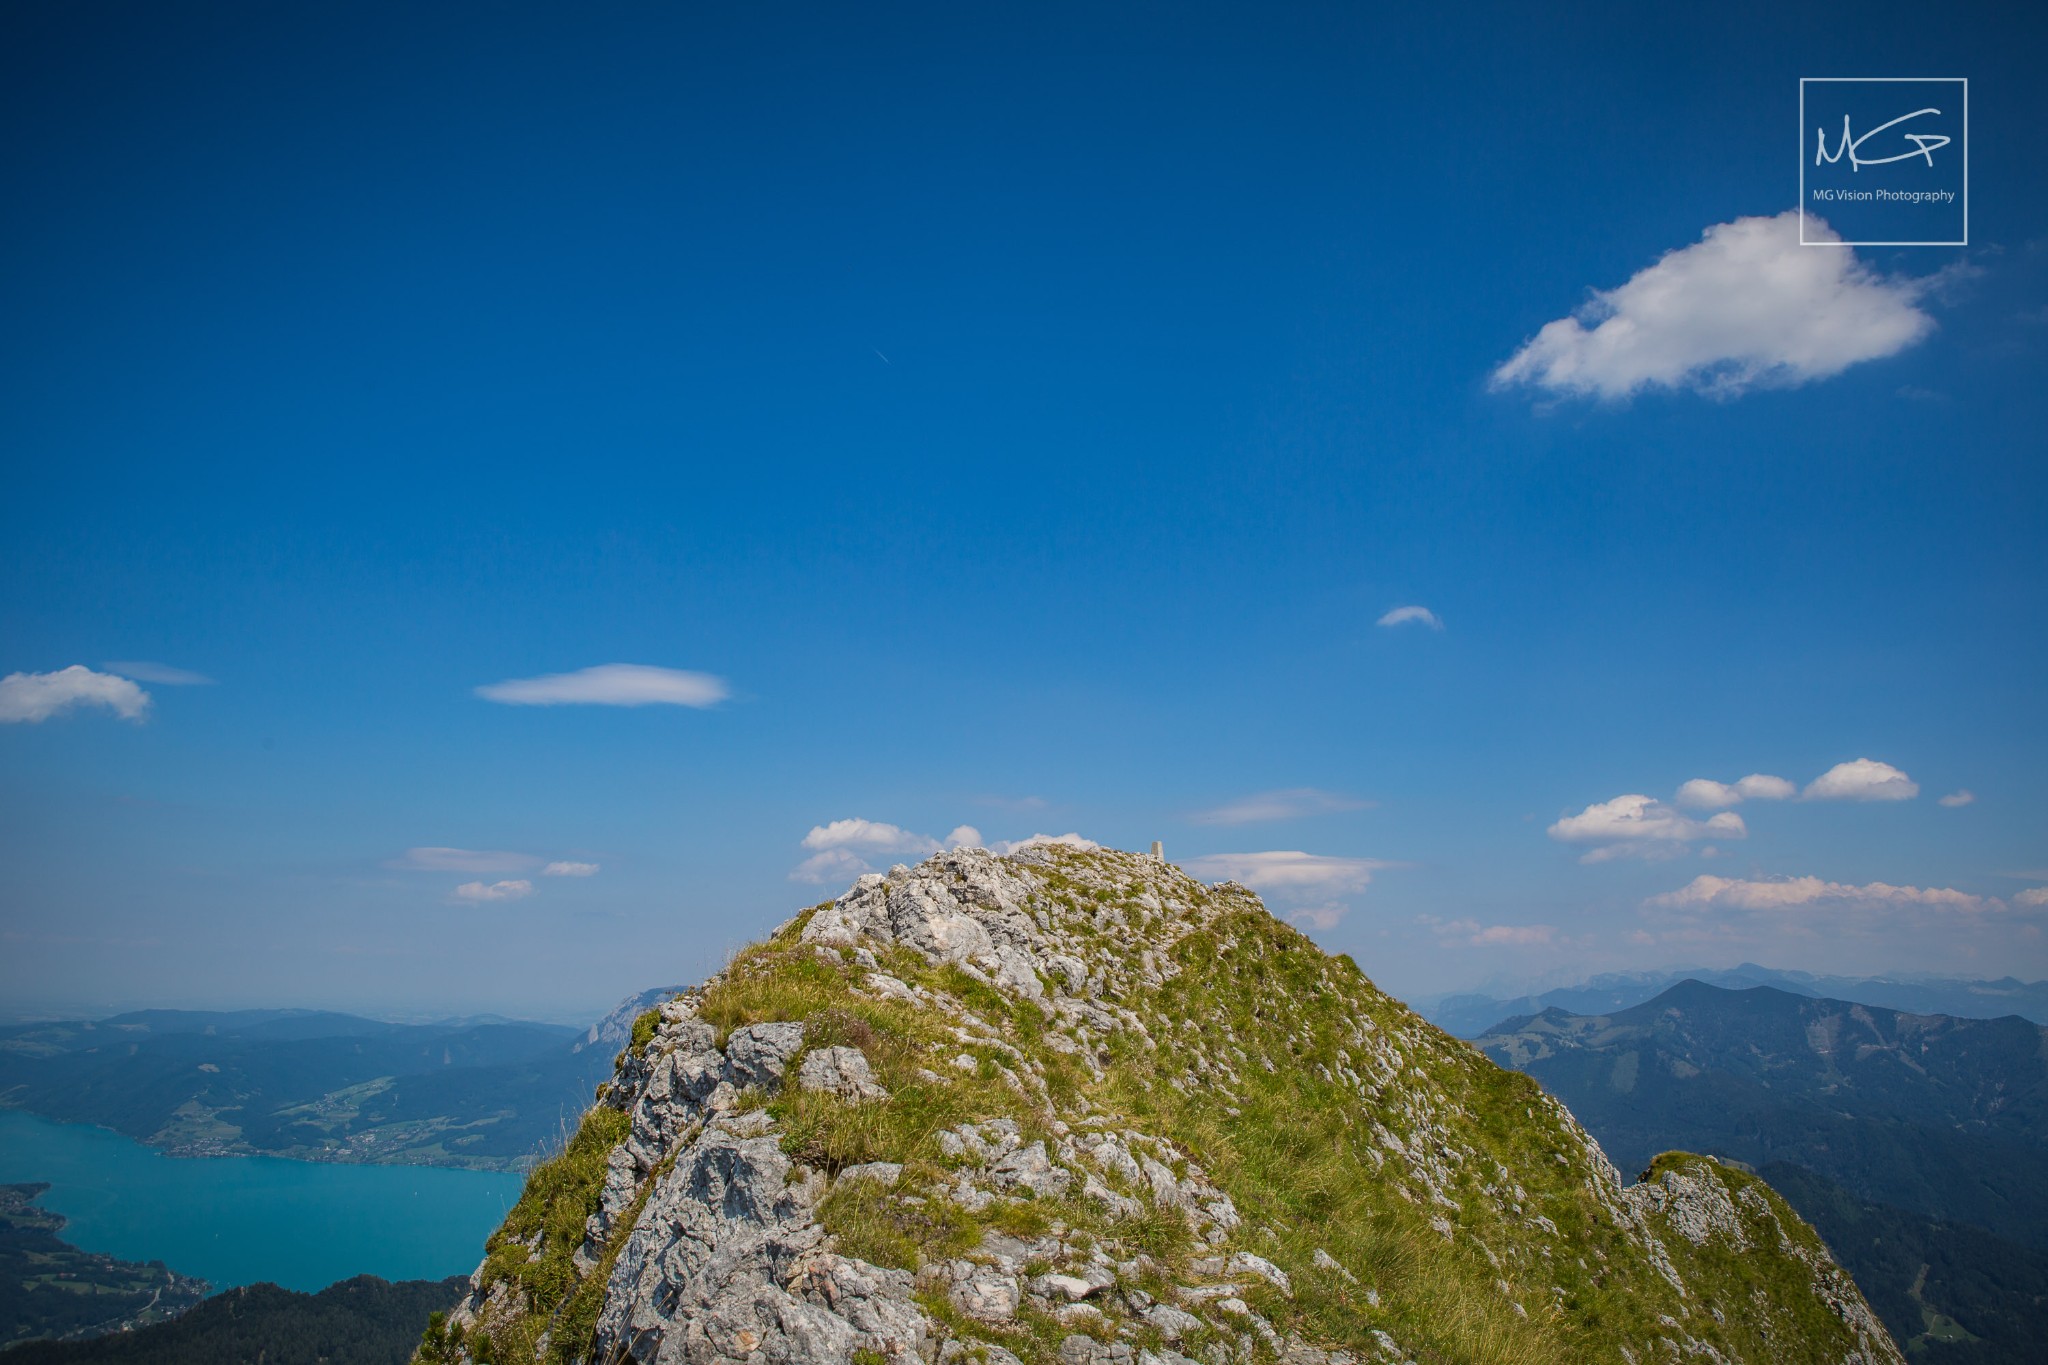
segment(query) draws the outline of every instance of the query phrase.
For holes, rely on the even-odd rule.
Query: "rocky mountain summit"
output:
[[[418,1361],[836,1365],[1419,1365],[1644,1365],[1666,1361],[1899,1365],[1904,1359],[1817,1237],[1761,1180],[1704,1158],[1667,1154],[1630,1186],[1563,1106],[1377,991],[1348,958],[1327,956],[1233,882],[1209,887],[1148,856],[1043,845],[1003,856],[966,848],[858,880],[842,897],[804,912],[710,981],[642,1015],[609,1083],[562,1154],[534,1172],[457,1310],[427,1333]]]

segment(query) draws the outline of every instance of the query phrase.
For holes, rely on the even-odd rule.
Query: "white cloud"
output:
[[[1401,864],[1374,859],[1316,855],[1301,851],[1278,850],[1205,855],[1185,861],[1182,866],[1191,874],[1208,881],[1235,880],[1282,904],[1286,920],[1318,929],[1333,928],[1351,908],[1341,897],[1365,892],[1375,872]]]
[[[521,899],[533,893],[531,881],[521,880],[503,880],[489,884],[479,881],[465,883],[456,887],[453,894],[456,899],[471,903],[483,903],[500,902]]]
[[[1739,804],[1744,798],[1735,786],[1708,779],[1692,779],[1681,785],[1675,796],[1676,804],[1696,809],[1719,809]]]
[[[1040,834],[1019,841],[987,841],[977,828],[965,824],[954,827],[943,842],[893,824],[852,817],[813,827],[801,841],[803,847],[814,852],[788,874],[792,880],[809,883],[844,881],[875,870],[860,854],[888,854],[927,855],[958,847],[986,847],[999,855],[1040,844],[1065,844],[1089,850],[1100,846],[1074,833],[1056,836]]]
[[[1853,761],[1837,764],[1807,786],[1803,794],[1806,800],[1849,800],[1866,801],[1911,799],[1918,795],[1919,787],[1902,771],[1888,764],[1863,757]]]
[[[526,871],[539,864],[541,860],[534,856],[510,851],[486,851],[444,847],[414,847],[387,863],[388,867],[400,870],[431,872],[486,873]]]
[[[1689,780],[1679,788],[1675,798],[1677,804],[1696,809],[1721,809],[1739,804],[1746,799],[1767,800],[1786,800],[1797,794],[1797,787],[1787,779],[1763,774],[1751,774],[1732,784],[1701,778]]]
[[[192,686],[215,685],[215,679],[196,672],[150,661],[115,661],[102,664],[106,671],[141,681],[174,686]]]
[[[1577,815],[1565,817],[1548,826],[1548,837],[1563,843],[1589,843],[1600,845],[1582,856],[1581,862],[1595,863],[1630,857],[1655,859],[1679,856],[1686,844],[1711,838],[1745,839],[1748,831],[1740,815],[1727,810],[1700,822],[1647,795],[1627,794],[1588,807]]]
[[[1074,832],[1059,835],[1035,834],[1023,839],[1014,841],[999,841],[991,846],[991,851],[1004,855],[1031,847],[1056,845],[1070,847],[1084,851],[1099,849],[1101,845]]]
[[[891,824],[855,817],[833,821],[811,829],[802,840],[802,847],[813,850],[858,849],[880,853],[902,853],[927,854],[939,851],[941,846],[938,841]]]
[[[1373,803],[1345,795],[1309,788],[1295,788],[1256,793],[1208,810],[1196,812],[1188,817],[1192,823],[1204,825],[1235,825],[1296,818],[1311,815],[1365,809]]]
[[[1851,905],[1914,906],[1965,912],[2003,909],[2003,902],[1947,888],[1922,888],[1874,882],[1859,886],[1827,881],[1811,876],[1770,880],[1739,880],[1703,874],[1681,889],[1648,898],[1644,905],[1654,908],[1680,910],[1736,909],[1749,911],[1789,909],[1823,903]]]
[[[1469,941],[1476,946],[1531,946],[1553,942],[1557,932],[1554,926],[1543,924],[1521,925],[1502,925],[1483,926]]]
[[[1376,624],[1382,627],[1393,627],[1408,623],[1419,623],[1439,632],[1444,629],[1442,621],[1433,611],[1426,607],[1417,605],[1407,605],[1391,609],[1379,618]]]
[[[788,874],[790,880],[812,884],[845,881],[874,870],[866,861],[845,848],[832,848],[815,854],[802,862]]]
[[[1186,861],[1182,867],[1200,878],[1213,881],[1235,880],[1257,891],[1288,895],[1331,896],[1364,891],[1375,872],[1393,865],[1382,860],[1315,855],[1300,851],[1264,851],[1207,855]]]
[[[1479,947],[1531,947],[1548,945],[1557,941],[1558,933],[1556,926],[1545,924],[1513,925],[1504,924],[1484,925],[1471,918],[1443,921],[1426,914],[1418,919],[1443,943]]]
[[[1643,901],[1643,933],[1628,942],[1697,960],[1764,961],[1826,973],[1895,971],[1908,961],[1918,970],[1981,976],[2005,975],[2019,964],[2040,961],[2046,895],[2031,906],[2016,896],[2011,902],[1950,887],[1834,882],[1816,876],[1735,878],[1704,875],[1677,889]]]
[[[1797,793],[1796,785],[1784,778],[1763,774],[1751,774],[1739,780],[1735,785],[1737,790],[1745,799],[1758,800],[1791,800]]]
[[[1935,323],[1915,305],[1934,282],[1879,274],[1863,264],[1849,247],[1818,250],[1800,244],[1797,210],[1771,217],[1746,217],[1707,228],[1700,242],[1671,251],[1617,288],[1598,292],[1577,315],[1552,321],[1492,375],[1493,388],[1527,385],[1565,395],[1620,399],[1646,388],[1690,389],[1726,398],[1760,386],[1792,386],[1832,376],[1857,363],[1894,355],[1926,337]],[[1808,241],[1840,241],[1825,224],[1808,215]]]
[[[1938,798],[1938,805],[1949,808],[1958,808],[1972,804],[1976,799],[1973,792],[1967,789],[1959,789],[1956,791]]]
[[[82,665],[74,665],[48,673],[17,672],[0,679],[0,723],[38,723],[81,706],[105,706],[122,718],[140,723],[152,702],[148,693],[126,678],[94,671]]]
[[[557,860],[547,863],[540,871],[540,875],[550,877],[566,877],[585,878],[595,876],[600,870],[600,864],[591,862]]]
[[[475,693],[486,700],[513,705],[548,705],[581,704],[624,706],[664,704],[701,708],[711,707],[731,695],[724,679],[705,673],[615,662],[573,672],[512,680],[476,687]]]
[[[2021,891],[2013,898],[2016,905],[2032,908],[2048,906],[2048,887],[2036,887]]]

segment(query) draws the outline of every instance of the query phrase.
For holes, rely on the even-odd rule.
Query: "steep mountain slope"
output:
[[[1533,1076],[1566,1102],[1617,1159],[1628,1165],[1676,1145],[1753,1163],[1788,1160],[1825,1174],[1861,1198],[1978,1226],[2032,1246],[2048,1248],[2048,1030],[2019,1018],[1976,1020],[1910,1014],[1760,988],[1734,992],[1688,981],[1641,1006],[1606,1016],[1578,1016],[1556,1011],[1505,1023],[1477,1041],[1490,1057]]]
[[[583,1032],[564,1026],[529,1023],[401,1025],[337,1014],[302,1011],[191,1012],[156,1010],[88,1022],[41,1023],[0,1028],[0,1105],[22,1108],[62,1121],[98,1124],[180,1155],[262,1152],[316,1160],[408,1162],[492,1169],[524,1169],[608,1073],[608,1050],[577,1051]]]
[[[1903,1358],[1819,1240],[1761,1180],[1702,1158],[1671,1154],[1630,1187],[1562,1106],[1378,992],[1348,959],[1327,957],[1234,883],[1209,888],[1148,857],[1040,846],[1006,857],[962,849],[875,877],[794,920],[715,979],[641,1019],[613,1083],[561,1155],[535,1172],[455,1313],[429,1333],[419,1360],[665,1362],[1149,1365],[1236,1361],[1647,1365],[1651,1361],[1895,1363]]]

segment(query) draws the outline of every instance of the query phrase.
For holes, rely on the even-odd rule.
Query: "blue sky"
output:
[[[969,826],[983,843],[1070,832],[1262,884],[1273,905],[1402,995],[1684,963],[2043,976],[2048,872],[2048,473],[2048,161],[2040,141],[2043,19],[2007,8],[1588,11],[1567,25],[1509,6],[1383,16],[1344,6],[682,9],[99,6],[14,8],[0,23],[0,190],[13,207],[0,260],[0,582],[0,991],[18,1007],[306,1003],[380,1010],[578,1014],[659,980],[690,981],[797,908]],[[1787,246],[1801,75],[1970,77],[1970,248]],[[619,663],[668,670],[666,703],[513,705],[476,689]],[[583,694],[637,695],[647,676],[599,676]]]

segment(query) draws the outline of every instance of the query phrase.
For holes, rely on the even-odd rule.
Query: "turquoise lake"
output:
[[[175,1271],[209,1280],[215,1290],[264,1280],[309,1292],[364,1272],[392,1280],[442,1278],[475,1270],[486,1238],[520,1194],[522,1176],[424,1167],[308,1163],[268,1157],[173,1159],[106,1129],[52,1122],[20,1111],[0,1111],[0,1183],[43,1181],[52,1186],[39,1203],[70,1220],[61,1235],[75,1246],[133,1261],[160,1260]]]

